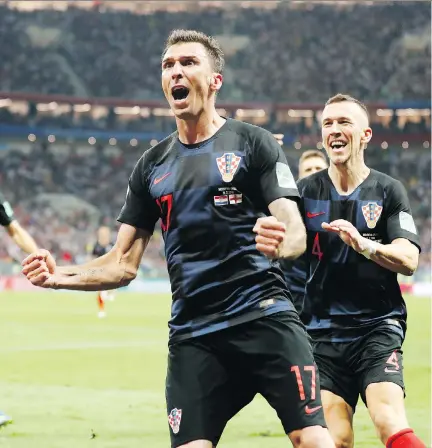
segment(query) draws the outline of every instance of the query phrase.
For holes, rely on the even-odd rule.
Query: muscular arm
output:
[[[36,243],[29,233],[14,219],[10,224],[5,227],[9,235],[14,241],[25,253],[29,254],[36,251],[38,248]]]
[[[279,198],[270,203],[268,207],[272,215],[279,221],[285,224],[286,228],[285,237],[279,251],[279,258],[296,259],[306,251],[306,230],[296,202],[286,198]]]
[[[398,273],[408,276],[412,276],[418,267],[419,257],[419,250],[416,246],[406,239],[402,238],[394,239],[391,244],[382,244],[376,243],[375,250],[376,248],[376,254],[371,254],[370,259],[386,269]]]
[[[23,263],[23,272],[33,284],[47,288],[92,291],[114,289],[128,284],[136,277],[142,256],[152,235],[148,232],[123,223],[119,231],[116,243],[110,252],[83,265],[61,267],[55,268],[54,273],[46,273],[46,265],[50,265],[49,257],[40,256],[37,252],[33,257],[28,257]]]

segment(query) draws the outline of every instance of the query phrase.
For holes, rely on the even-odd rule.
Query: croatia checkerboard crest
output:
[[[362,206],[362,209],[363,215],[366,221],[367,227],[371,229],[375,228],[378,221],[381,215],[383,208],[383,207],[379,205],[375,202],[368,202],[366,205]]]
[[[241,156],[237,156],[233,153],[225,153],[220,157],[216,159],[218,168],[221,174],[222,178],[224,182],[231,182],[237,170],[241,160]]]
[[[172,409],[168,416],[168,421],[171,428],[174,434],[176,434],[179,432],[182,414],[182,410],[180,409],[175,408],[173,409]]]

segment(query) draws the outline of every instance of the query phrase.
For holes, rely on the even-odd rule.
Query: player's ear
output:
[[[369,126],[362,131],[361,142],[362,143],[366,145],[369,143],[372,137],[372,130]]]
[[[213,91],[218,92],[222,86],[223,81],[223,77],[222,74],[218,73],[214,73],[208,78],[210,89]]]

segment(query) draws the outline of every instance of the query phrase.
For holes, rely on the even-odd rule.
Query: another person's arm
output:
[[[36,251],[38,247],[36,243],[29,233],[22,227],[16,219],[14,215],[13,210],[8,201],[0,194],[0,223],[6,230],[8,234],[20,249],[29,254]]]

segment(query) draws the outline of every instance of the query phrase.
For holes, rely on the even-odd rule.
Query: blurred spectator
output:
[[[0,60],[0,89],[4,91],[29,91],[41,93],[73,94],[79,96],[123,97],[137,99],[162,99],[159,76],[161,51],[168,33],[175,28],[200,28],[207,33],[220,36],[227,58],[225,84],[220,94],[220,100],[253,101],[319,102],[341,90],[366,100],[430,99],[430,5],[425,2],[403,2],[343,5],[333,4],[294,4],[286,2],[273,9],[247,8],[230,4],[228,8],[210,8],[178,13],[160,11],[145,15],[136,15],[127,11],[109,10],[102,12],[71,7],[65,11],[49,10],[19,11],[0,4]]]

